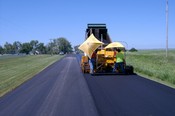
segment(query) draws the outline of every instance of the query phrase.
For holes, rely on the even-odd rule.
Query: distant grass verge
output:
[[[0,56],[0,97],[7,93],[8,92],[12,90],[24,82],[31,78],[35,75],[41,71],[45,68],[58,60],[64,56],[56,55],[52,55],[54,56],[48,55],[41,55],[23,56],[15,56],[15,58],[12,54],[11,56]]]
[[[130,64],[134,66],[134,69],[136,73],[143,75],[148,78],[175,88],[175,50],[171,50],[168,52],[168,56],[166,59],[165,55],[165,51],[161,50],[140,50],[142,51],[131,53],[127,53],[127,64]]]

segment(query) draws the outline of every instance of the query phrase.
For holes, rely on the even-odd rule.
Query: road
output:
[[[83,75],[80,70],[79,65],[79,57],[75,55],[67,55],[66,57],[50,66],[35,76],[30,80],[20,86],[13,91],[4,96],[0,98],[0,116],[175,116],[175,90],[166,86],[157,83],[146,79],[137,75],[129,75],[125,76],[119,75],[92,76],[88,74]]]
[[[100,115],[101,116],[174,116],[175,114],[175,90],[165,86],[149,80],[145,79],[142,77],[136,75],[124,76],[96,76],[92,77],[89,75],[85,75],[85,77],[89,86],[91,92],[93,96],[95,103],[96,106]]]

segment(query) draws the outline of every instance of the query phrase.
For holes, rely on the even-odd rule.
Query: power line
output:
[[[168,57],[168,0],[166,0],[166,57]]]

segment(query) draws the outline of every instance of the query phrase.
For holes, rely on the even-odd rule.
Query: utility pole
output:
[[[50,39],[51,49],[51,57],[53,54],[53,49],[52,40],[54,39]]]
[[[166,0],[166,57],[168,57],[168,0]]]

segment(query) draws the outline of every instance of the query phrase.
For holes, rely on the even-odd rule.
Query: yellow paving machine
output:
[[[100,74],[132,74],[134,69],[133,68],[132,66],[127,66],[125,61],[124,59],[123,68],[124,66],[124,70],[122,73],[121,67],[117,67],[114,71],[114,67],[116,62],[116,55],[119,53],[115,51],[117,50],[115,49],[120,49],[121,53],[124,54],[125,54],[125,48],[121,43],[117,42],[112,42],[108,34],[107,29],[105,24],[89,24],[87,25],[85,41],[79,46],[79,49],[83,51],[84,53],[84,54],[81,59],[81,68],[83,73]]]

